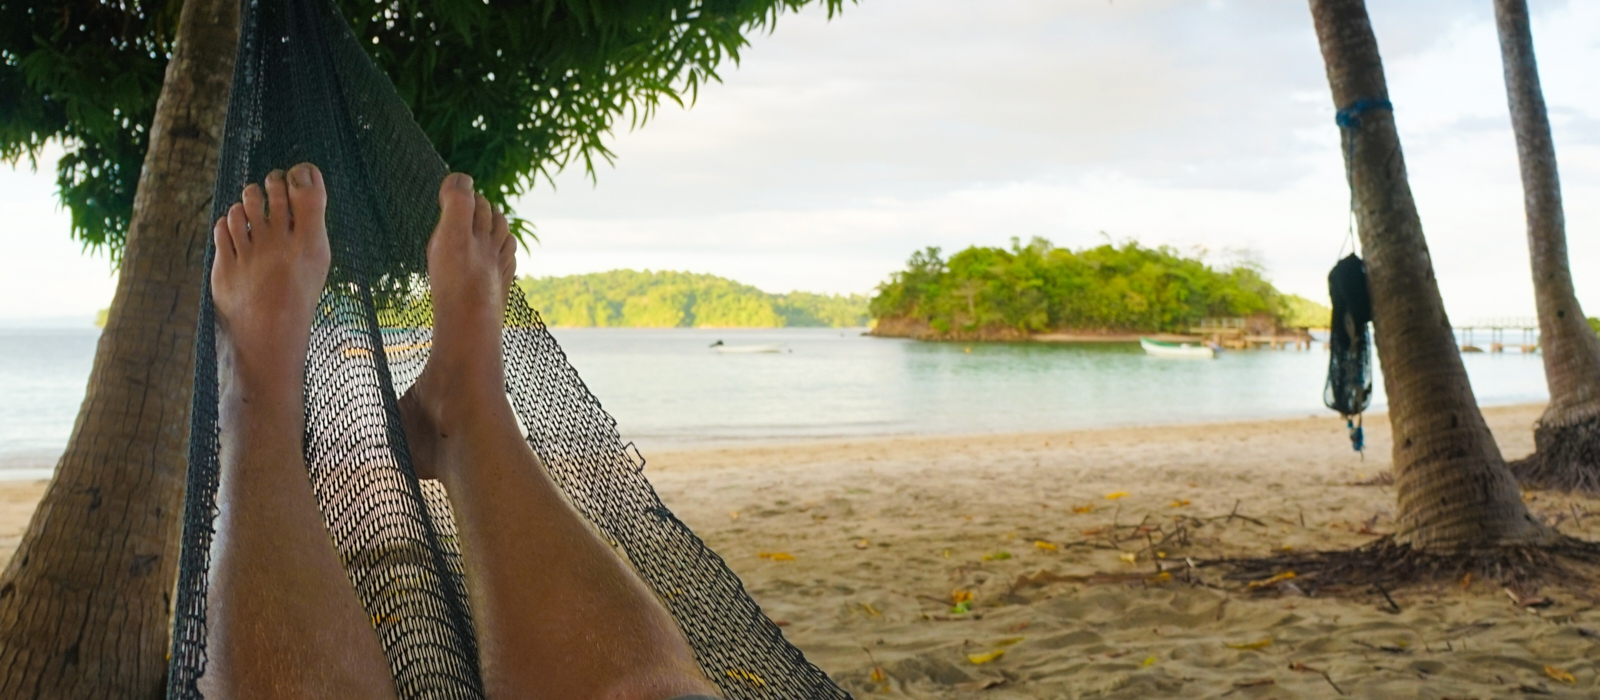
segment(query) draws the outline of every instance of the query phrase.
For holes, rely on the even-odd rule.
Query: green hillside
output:
[[[719,276],[683,272],[615,270],[607,272],[560,277],[522,278],[517,281],[531,305],[550,326],[583,327],[783,327],[788,326],[843,327],[865,326],[868,320],[867,299],[864,295],[827,295],[807,293],[773,294]]]
[[[1133,241],[1074,250],[1058,248],[1046,239],[1035,238],[1025,246],[1014,239],[1011,248],[973,246],[944,259],[937,247],[913,254],[906,267],[880,286],[870,305],[879,332],[924,337],[1015,337],[1050,331],[1180,332],[1204,317],[1234,317],[1265,313],[1276,316],[1284,326],[1326,327],[1330,313],[1326,306],[1279,292],[1251,265],[1215,268],[1196,257],[1187,257],[1168,247],[1144,247]]]

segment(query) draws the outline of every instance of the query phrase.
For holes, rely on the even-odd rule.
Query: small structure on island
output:
[[[1202,318],[1199,324],[1188,329],[1190,334],[1199,336],[1221,347],[1231,349],[1246,349],[1267,348],[1276,349],[1292,347],[1297,350],[1311,350],[1313,340],[1308,328],[1285,328],[1279,326],[1277,318],[1267,313],[1259,313],[1248,316],[1238,317],[1212,317]]]

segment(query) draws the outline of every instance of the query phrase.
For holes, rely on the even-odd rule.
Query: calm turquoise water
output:
[[[1331,414],[1320,406],[1325,352],[1266,351],[1225,353],[1215,361],[1158,360],[1145,356],[1136,345],[950,344],[861,337],[859,330],[796,329],[734,330],[559,329],[554,332],[591,389],[616,418],[624,437],[638,442],[643,449],[736,442],[913,433],[967,433],[1195,422]],[[68,439],[85,387],[99,331],[0,329],[0,458],[48,467]],[[1486,405],[1544,400],[1546,394],[1539,357],[1512,354],[1464,356],[1480,401]],[[788,352],[777,354],[717,354],[707,346],[719,338],[730,344],[781,344]]]

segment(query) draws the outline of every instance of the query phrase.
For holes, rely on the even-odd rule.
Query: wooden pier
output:
[[[1265,314],[1250,317],[1203,318],[1199,325],[1188,329],[1189,333],[1228,349],[1280,349],[1311,350],[1314,343],[1308,328],[1290,329],[1279,328],[1273,318]]]
[[[1515,347],[1525,354],[1537,352],[1539,348],[1539,330],[1537,317],[1498,317],[1473,319],[1464,324],[1455,326],[1454,330],[1460,351],[1464,353],[1484,352],[1485,348],[1475,344],[1479,332],[1487,332],[1489,341],[1487,351],[1491,353],[1500,353],[1505,351],[1507,347]],[[1507,343],[1508,338],[1516,341]]]

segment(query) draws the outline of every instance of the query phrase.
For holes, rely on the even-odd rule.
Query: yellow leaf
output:
[[[1000,640],[995,643],[999,646],[1010,646],[1019,643],[1025,639],[1025,636],[1018,636]]]
[[[791,554],[781,551],[767,552],[763,551],[758,553],[758,557],[774,561],[792,561],[796,558]]]
[[[1191,504],[1191,501],[1186,499],[1178,499],[1173,501],[1168,505],[1172,508],[1177,508],[1187,506]]]
[[[973,600],[974,596],[972,591],[963,589],[956,589],[951,591],[951,600],[953,604],[957,604]]]
[[[736,511],[730,511],[729,514],[730,519],[734,519],[735,520],[739,518],[739,511],[735,510]]]
[[[1162,583],[1171,581],[1172,577],[1171,572],[1163,571],[1155,575],[1146,579],[1146,582],[1151,583]]]
[[[944,549],[942,556],[943,558],[948,559],[951,557],[951,549]]]
[[[887,676],[881,667],[874,666],[870,676],[870,679],[875,683],[885,683],[887,680]]]
[[[1059,549],[1058,545],[1041,540],[1033,542],[1035,547],[1042,550],[1053,551],[1058,551]]]
[[[1546,675],[1555,680],[1571,684],[1576,683],[1575,677],[1570,673],[1554,666],[1546,665],[1543,669]]]
[[[1265,579],[1249,582],[1246,588],[1253,589],[1274,585],[1283,581],[1295,578],[1297,574],[1293,571],[1287,571]]]
[[[1095,506],[1091,505],[1077,506],[1072,509],[1074,513],[1081,514],[1091,513],[1095,510]]]
[[[1006,560],[1012,558],[1012,555],[1008,552],[1004,550],[985,555],[981,558],[985,561],[998,560]]]
[[[1119,555],[1119,558],[1126,563],[1131,564],[1136,563],[1137,555],[1134,553],[1130,552]]]
[[[1225,645],[1232,649],[1243,650],[1257,650],[1265,648],[1271,645],[1274,641],[1271,636],[1257,641],[1245,643],[1228,643]]]
[[[993,661],[1004,655],[1006,650],[1001,649],[988,652],[975,654],[968,654],[967,659],[972,663],[976,665],[982,665]]]
[[[870,541],[863,539],[857,542],[853,545],[856,549],[860,550],[864,550],[870,547]]]
[[[1142,666],[1150,666],[1157,662],[1157,657],[1151,656],[1146,658],[1143,662]]]
[[[1104,497],[1108,500],[1115,500],[1120,499],[1126,497],[1130,495],[1127,491],[1117,491],[1108,494]]]
[[[880,617],[883,613],[870,604],[866,603],[863,603],[859,605],[863,611],[874,617]]]

